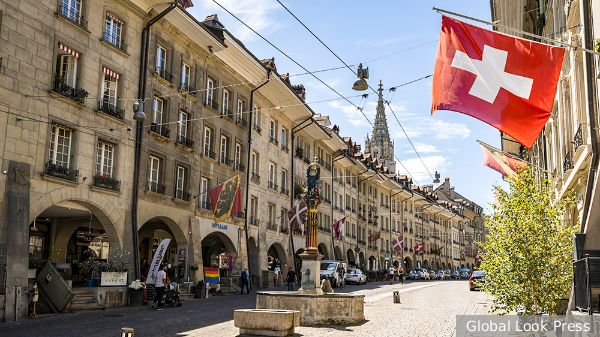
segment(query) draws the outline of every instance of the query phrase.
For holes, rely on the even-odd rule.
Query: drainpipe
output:
[[[253,125],[250,124],[253,122],[253,100],[254,92],[259,89],[270,81],[271,68],[267,66],[267,80],[259,86],[251,90],[250,99],[250,111],[248,127],[248,143],[247,156],[246,179],[246,191],[245,195],[246,201],[245,213],[246,217],[245,226],[246,246],[248,262],[248,272],[251,276],[250,261],[249,249],[248,242],[249,239],[248,234],[248,228],[249,216],[248,211],[249,197],[250,175],[251,143],[252,145],[252,131]],[[249,284],[252,290],[252,283],[250,279]],[[258,239],[257,244],[258,246]]]
[[[143,135],[143,121],[136,121],[136,139],[134,163],[133,183],[132,204],[132,233],[133,243],[134,273],[136,279],[140,279],[140,266],[137,217],[139,200],[140,169]],[[150,36],[149,30],[151,26],[177,7],[177,2],[172,2],[169,7],[155,17],[151,19],[142,31],[142,42],[140,58],[140,73],[138,87],[138,96],[145,112],[145,97],[147,80],[148,60]]]
[[[588,176],[584,202],[580,232],[585,233],[590,214],[589,210],[591,203],[592,194],[598,165],[598,150],[597,143],[595,107],[595,78],[593,70],[593,59],[590,53],[584,52],[585,64],[585,82],[587,86],[587,93],[586,97],[588,102],[589,126],[592,149],[592,156]],[[584,48],[591,48],[592,42],[591,19],[590,21],[591,14],[589,6],[589,0],[584,0],[580,2],[585,35],[583,40]]]

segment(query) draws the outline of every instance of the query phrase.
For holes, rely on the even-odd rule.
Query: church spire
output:
[[[366,142],[365,147],[375,158],[392,172],[395,173],[394,145],[390,139],[390,137],[385,112],[385,108],[384,103],[386,103],[383,98],[383,86],[380,80],[378,92],[378,101],[376,111],[376,116],[374,124],[373,131],[370,142]]]

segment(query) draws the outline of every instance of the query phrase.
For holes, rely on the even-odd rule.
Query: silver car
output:
[[[366,275],[359,269],[347,269],[346,275],[345,279],[346,283],[365,284],[367,283]]]

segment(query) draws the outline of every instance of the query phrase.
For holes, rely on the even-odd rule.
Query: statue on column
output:
[[[314,157],[312,163],[308,166],[307,171],[307,192],[308,196],[318,196],[321,188],[321,184],[319,184],[320,176],[320,166],[318,163],[318,157]]]

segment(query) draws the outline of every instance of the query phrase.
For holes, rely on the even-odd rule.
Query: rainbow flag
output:
[[[220,282],[219,273],[219,269],[217,268],[204,268],[204,277],[205,283],[210,284],[217,284]]]

